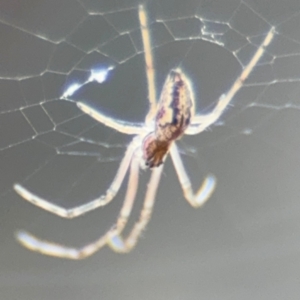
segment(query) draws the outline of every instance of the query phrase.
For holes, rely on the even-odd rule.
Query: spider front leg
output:
[[[196,116],[192,119],[192,123],[187,129],[185,133],[191,135],[198,134],[217,121],[222,114],[228,106],[233,98],[243,85],[245,81],[249,76],[260,59],[266,51],[266,47],[270,44],[274,37],[275,31],[274,27],[272,27],[248,64],[246,65],[241,74],[236,80],[231,87],[228,92],[220,97],[217,104],[211,113],[204,115],[200,115]]]
[[[111,202],[118,192],[123,181],[131,161],[134,153],[139,145],[140,137],[132,139],[133,140],[128,147],[124,157],[121,162],[118,170],[113,181],[110,186],[107,190],[105,194],[85,204],[72,208],[67,209],[58,205],[53,204],[47,200],[44,199],[39,196],[34,194],[19,184],[15,184],[14,187],[15,190],[21,197],[34,205],[61,217],[71,219],[82,215],[99,207],[104,206]]]
[[[143,42],[144,56],[146,71],[147,80],[148,88],[148,99],[150,107],[149,106],[149,111],[145,119],[146,124],[149,124],[152,120],[156,113],[157,106],[156,99],[155,75],[155,72],[151,47],[151,41],[148,23],[148,19],[146,11],[143,5],[139,5],[139,21],[141,26],[142,42]]]
[[[133,157],[131,163],[129,179],[127,190],[124,202],[120,212],[119,216],[115,225],[106,233],[95,241],[87,245],[80,248],[73,248],[43,240],[42,240],[31,234],[24,231],[18,231],[16,234],[16,239],[25,247],[33,251],[46,255],[76,260],[82,259],[90,256],[99,250],[103,247],[109,242],[111,237],[113,233],[117,232],[121,234],[125,227],[127,223],[132,210],[138,186],[139,174],[139,160],[137,157]]]
[[[81,102],[77,102],[77,104],[78,108],[82,110],[83,112],[87,114],[100,123],[117,131],[125,134],[134,135],[142,134],[143,130],[143,126],[140,124],[136,123],[132,123],[119,120],[109,117],[95,109]]]
[[[138,239],[143,231],[146,227],[150,220],[155,202],[155,198],[157,190],[160,180],[163,168],[163,165],[155,168],[152,171],[151,177],[148,186],[145,198],[144,203],[140,216],[139,221],[136,223],[126,239],[121,238],[121,233],[117,231],[111,232],[108,244],[115,252],[124,253],[130,252],[134,248],[137,243]]]
[[[177,174],[179,180],[185,197],[188,202],[195,208],[202,206],[210,197],[214,191],[216,186],[216,178],[212,175],[208,175],[199,189],[196,194],[194,194],[192,188],[190,180],[186,172],[176,145],[174,142],[170,150],[171,157]]]

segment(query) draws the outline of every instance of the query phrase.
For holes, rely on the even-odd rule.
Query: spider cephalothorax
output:
[[[142,148],[143,150],[143,158],[145,162],[145,166],[151,168],[160,166],[163,162],[169,150],[171,143],[172,142],[166,141],[161,141],[157,139],[154,133],[152,133],[147,136],[144,139]]]

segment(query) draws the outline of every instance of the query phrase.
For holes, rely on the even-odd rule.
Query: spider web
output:
[[[0,82],[2,98],[0,105],[0,152],[1,170],[5,170],[0,183],[2,196],[11,190],[13,183],[20,182],[48,199],[69,198],[73,206],[77,199],[91,199],[105,189],[111,180],[130,139],[103,126],[82,113],[76,106],[76,101],[83,101],[114,117],[134,122],[142,122],[148,109],[147,90],[142,43],[137,13],[139,1],[94,1],[88,0],[38,1],[11,1],[0,1],[0,23],[2,38],[6,42],[1,46],[0,61]],[[269,30],[274,26],[277,33],[265,54],[218,123],[202,134],[198,144],[193,143],[193,138],[187,138],[181,143],[182,151],[198,157],[201,149],[211,149],[222,146],[230,140],[248,136],[252,136],[288,153],[299,150],[293,140],[296,136],[293,132],[299,122],[300,62],[300,3],[288,1],[264,1],[244,0],[204,1],[152,1],[145,4],[149,15],[153,55],[156,68],[156,85],[158,94],[170,69],[181,66],[192,80],[197,101],[197,111],[204,113],[212,108],[220,96],[226,92],[248,62]],[[210,169],[209,160],[205,168]],[[274,129],[270,135],[269,128]]]

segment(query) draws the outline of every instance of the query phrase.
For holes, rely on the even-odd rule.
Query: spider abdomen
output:
[[[175,69],[170,72],[164,84],[158,106],[155,122],[155,136],[158,141],[171,142],[181,137],[190,123],[191,117],[194,112],[194,102],[192,90],[189,81],[180,69]]]

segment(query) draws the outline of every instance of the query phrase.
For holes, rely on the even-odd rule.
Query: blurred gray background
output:
[[[125,193],[125,182],[114,202],[105,207],[73,220],[64,220],[29,204],[13,192],[12,186],[16,181],[55,203],[68,207],[84,203],[102,193],[111,181],[130,138],[98,124],[77,109],[75,102],[81,100],[112,116],[125,120],[142,122],[147,112],[147,87],[137,10],[139,1],[64,0],[60,1],[2,0],[0,4],[0,84],[1,90],[0,113],[0,163],[1,169],[0,192],[1,197],[0,228],[0,299],[20,299],[173,299],[299,299],[300,291],[300,184],[299,138],[300,46],[300,4],[298,0],[279,1],[231,0],[149,1],[144,4],[149,15],[156,72],[156,83],[158,95],[170,69],[180,65],[192,80],[199,114],[209,111],[235,80],[271,27],[275,26],[277,34],[260,63],[217,124],[198,136],[184,137],[178,144],[195,190],[209,172],[217,177],[216,191],[204,207],[197,210],[190,207],[184,198],[170,159],[166,162],[152,219],[134,251],[125,255],[116,254],[106,247],[85,261],[70,261],[43,256],[23,248],[14,239],[15,230],[25,229],[42,238],[73,246],[81,246],[99,237],[115,222]],[[83,88],[69,101],[59,99],[69,84],[86,80],[91,68],[103,68],[114,66],[104,84],[91,83]],[[150,172],[142,171],[137,200],[129,228],[137,221]]]

